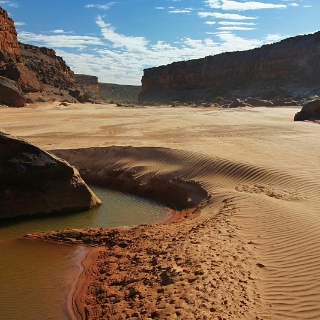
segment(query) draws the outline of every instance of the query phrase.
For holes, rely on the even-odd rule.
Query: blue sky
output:
[[[143,69],[166,64],[177,61],[199,58],[224,52],[247,50],[292,36],[319,31],[320,0],[259,0],[255,1],[239,0],[118,0],[112,1],[90,0],[0,0],[0,6],[6,10],[15,22],[20,42],[53,48],[76,73],[80,73],[98,76],[100,82],[140,85]]]

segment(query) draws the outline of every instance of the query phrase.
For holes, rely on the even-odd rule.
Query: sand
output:
[[[54,104],[36,105],[21,109],[1,108],[1,128],[66,158],[89,180],[102,182],[104,177],[116,177],[115,186],[140,193],[154,192],[156,196],[167,198],[171,204],[179,209],[188,208],[183,214],[175,214],[167,223],[109,230],[72,230],[40,235],[44,239],[65,243],[84,243],[89,247],[87,257],[83,262],[83,271],[74,287],[70,300],[70,308],[73,319],[320,319],[320,220],[319,125],[311,122],[293,122],[293,117],[300,107],[223,109],[179,107],[117,107],[113,105],[70,105],[65,107]]]

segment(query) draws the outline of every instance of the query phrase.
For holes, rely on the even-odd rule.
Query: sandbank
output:
[[[68,230],[67,238],[71,240],[81,235],[86,245],[95,247],[94,254],[87,254],[92,261],[84,261],[86,281],[81,277],[73,296],[73,311],[79,319],[115,319],[316,319],[320,317],[320,219],[319,212],[320,196],[319,161],[320,157],[319,124],[307,122],[293,122],[293,116],[301,108],[241,108],[235,109],[172,107],[165,106],[128,108],[111,105],[72,104],[66,107],[53,103],[34,105],[20,109],[0,108],[2,128],[64,158],[77,167],[85,179],[102,184],[107,180],[115,187],[132,192],[166,198],[180,209],[185,209],[186,218],[170,223],[112,229]],[[65,242],[66,232],[40,235],[50,241]]]

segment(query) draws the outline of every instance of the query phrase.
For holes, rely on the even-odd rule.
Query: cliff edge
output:
[[[319,83],[320,77],[320,31],[312,34],[289,38],[273,44],[265,45],[259,48],[245,51],[224,53],[194,60],[175,62],[168,65],[145,69],[142,79],[142,91],[139,96],[139,102],[204,101],[210,101],[219,96],[229,99],[236,97],[255,97],[265,99],[277,99],[291,96],[300,98],[307,97],[320,93]]]

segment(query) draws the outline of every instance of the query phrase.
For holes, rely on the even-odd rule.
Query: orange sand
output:
[[[93,255],[89,254],[90,260],[84,261],[86,278],[82,276],[73,295],[73,311],[77,317],[95,319],[280,319],[320,319],[320,217],[319,213],[320,195],[319,162],[320,156],[319,125],[307,122],[293,122],[293,117],[299,108],[248,108],[232,109],[150,107],[142,108],[120,108],[113,105],[71,105],[67,107],[52,104],[18,109],[0,108],[2,128],[48,150],[85,148],[81,150],[57,152],[90,178],[102,177],[111,172],[124,172],[117,180],[126,188],[134,183],[139,186],[146,186],[152,179],[181,184],[188,183],[202,187],[185,191],[173,187],[173,191],[185,206],[201,208],[200,214],[189,214],[187,219],[174,223],[109,230],[88,230],[83,237],[96,247]],[[56,233],[42,236],[54,241],[63,238],[65,234]],[[71,240],[78,231],[68,231],[68,236]]]

